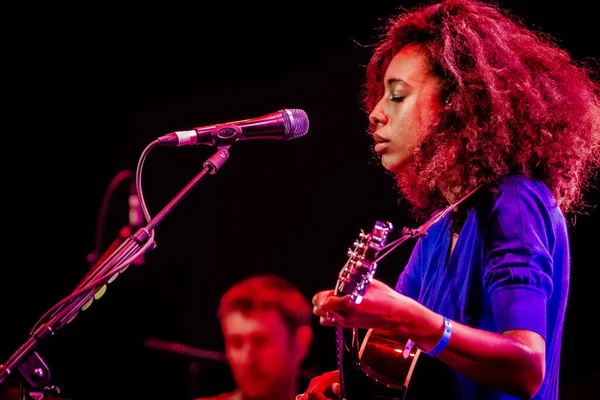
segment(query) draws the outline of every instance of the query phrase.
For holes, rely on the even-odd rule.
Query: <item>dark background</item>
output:
[[[324,8],[324,4],[291,3],[264,5],[221,2],[183,7],[161,4],[122,8],[104,5],[74,6],[32,6],[24,10],[7,9],[5,20],[10,32],[4,49],[5,125],[3,253],[5,257],[0,276],[0,364],[24,342],[30,328],[45,311],[70,292],[89,268],[86,258],[93,248],[102,199],[111,180],[122,170],[134,171],[142,151],[153,139],[172,131],[260,116],[285,108],[305,109],[311,122],[308,135],[293,141],[237,142],[231,149],[229,159],[221,169],[198,184],[156,229],[157,248],[146,255],[143,265],[133,266],[109,286],[106,294],[48,341],[40,351],[63,395],[72,399],[179,398],[209,394],[228,385],[227,370],[221,364],[148,349],[144,339],[155,338],[207,350],[223,351],[215,313],[218,298],[233,282],[256,272],[276,272],[296,282],[309,298],[318,290],[331,288],[360,229],[370,230],[375,220],[392,220],[397,228],[409,223],[407,211],[392,188],[392,181],[371,157],[366,115],[361,111],[358,98],[365,65],[382,19],[393,13],[397,5],[412,6],[414,1],[394,3],[378,2]],[[572,291],[566,325],[561,379],[563,398],[590,398],[585,390],[599,374],[596,341],[597,223],[600,215],[596,212],[580,217],[572,229]],[[550,5],[542,1],[502,1],[530,25],[552,34],[578,59],[598,56],[597,16],[579,0]],[[150,152],[143,167],[143,194],[153,217],[200,171],[212,148],[196,146],[181,148],[159,147]],[[316,373],[335,367],[334,332],[315,323],[316,339],[305,368]],[[120,228],[127,225],[128,181],[112,194],[102,240],[103,250],[116,238]],[[393,284],[413,244],[408,242],[379,265],[378,277]],[[600,196],[594,191],[588,197],[596,204]]]

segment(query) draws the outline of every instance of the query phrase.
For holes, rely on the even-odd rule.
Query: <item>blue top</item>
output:
[[[501,333],[507,330],[524,329],[539,333],[546,341],[546,372],[543,384],[534,399],[539,400],[558,399],[558,389],[562,333],[569,287],[570,269],[569,243],[566,220],[548,188],[540,181],[515,176],[504,179],[494,200],[473,206],[469,210],[454,249],[449,258],[452,220],[449,214],[429,228],[427,236],[418,239],[407,265],[399,277],[396,290],[418,301],[434,311],[462,324],[489,331]],[[453,399],[514,399],[514,397],[489,389],[453,371],[454,387]]]

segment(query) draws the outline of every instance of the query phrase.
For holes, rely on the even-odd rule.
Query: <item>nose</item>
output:
[[[253,344],[249,343],[247,343],[243,348],[241,352],[242,357],[244,364],[249,365],[253,365],[256,361],[258,357],[257,351],[258,349]]]
[[[384,125],[388,123],[388,116],[383,112],[382,108],[379,103],[378,103],[369,115],[369,121],[374,125]]]

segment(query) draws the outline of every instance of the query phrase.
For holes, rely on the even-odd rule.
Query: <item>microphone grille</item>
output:
[[[284,120],[286,135],[286,139],[294,139],[298,137],[304,136],[308,131],[309,127],[309,122],[308,117],[305,111],[301,109],[285,109],[280,111],[281,115],[283,116]]]

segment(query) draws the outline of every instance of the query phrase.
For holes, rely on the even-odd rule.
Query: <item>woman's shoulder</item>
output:
[[[552,207],[557,206],[555,199],[549,187],[542,180],[535,178],[522,175],[512,175],[502,178],[499,182],[498,186],[499,190],[499,197],[503,197],[505,201],[516,202],[528,199],[534,199]]]

